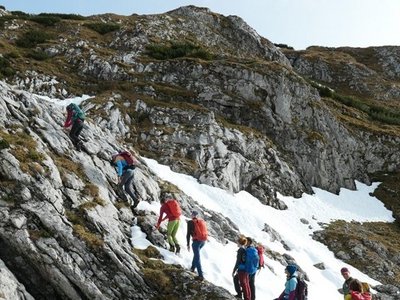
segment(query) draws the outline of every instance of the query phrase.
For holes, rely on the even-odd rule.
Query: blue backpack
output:
[[[258,269],[259,265],[259,256],[256,248],[252,246],[246,248],[245,271],[246,272],[251,275],[255,274]]]

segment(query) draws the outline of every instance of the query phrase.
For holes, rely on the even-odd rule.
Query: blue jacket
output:
[[[128,167],[128,165],[126,161],[122,159],[116,162],[117,168],[117,172],[118,176],[122,176],[122,175],[124,171],[125,167]]]
[[[297,274],[296,272],[286,281],[285,286],[285,288],[282,294],[280,295],[279,300],[295,300],[296,294],[295,296],[297,284]]]

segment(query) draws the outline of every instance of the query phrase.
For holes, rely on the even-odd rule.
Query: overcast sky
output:
[[[389,45],[400,45],[400,0],[244,0],[203,0],[195,1],[173,0],[72,0],[65,1],[45,0],[0,0],[0,5],[4,5],[8,11],[18,10],[30,13],[50,12],[71,13],[86,15],[100,14],[109,12],[124,15],[162,13],[186,5],[194,5],[209,8],[213,11],[225,15],[239,15],[260,34],[274,43],[283,43],[300,50],[312,45],[336,47],[342,46],[361,47]]]

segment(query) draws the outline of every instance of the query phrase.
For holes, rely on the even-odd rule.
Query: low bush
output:
[[[37,16],[33,16],[29,17],[29,20],[47,26],[53,26],[62,20],[61,19],[61,18],[55,16],[39,15]]]
[[[83,25],[87,27],[90,29],[99,33],[103,35],[110,32],[114,31],[119,30],[121,26],[119,24],[111,23],[102,23],[98,22],[100,23],[91,23],[85,24]]]
[[[39,44],[47,42],[48,40],[52,38],[52,35],[46,32],[38,30],[32,30],[25,33],[20,37],[16,40],[16,44],[18,47],[27,48],[32,48],[38,45]]]
[[[185,57],[200,58],[206,60],[212,59],[213,55],[206,50],[196,45],[189,43],[172,43],[171,45],[151,44],[147,46],[145,54],[153,58],[161,60],[172,59],[181,57]]]

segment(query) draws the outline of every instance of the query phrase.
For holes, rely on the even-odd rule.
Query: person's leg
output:
[[[244,298],[244,300],[251,300],[251,293],[249,283],[249,278],[248,273],[247,273],[243,271],[238,271],[240,285],[241,285],[242,290]]]
[[[253,273],[255,274],[249,275],[249,283],[251,294],[251,300],[255,300],[255,277],[256,273]]]
[[[127,169],[124,173],[121,179],[120,185],[124,187],[125,192],[129,194],[133,201],[133,209],[134,207],[135,209],[139,202],[135,194],[132,186],[132,182],[134,178],[134,170],[130,169]]]
[[[79,142],[79,135],[83,127],[83,123],[82,122],[74,121],[71,129],[69,135],[72,141],[75,145]]]
[[[199,278],[203,278],[203,273],[201,265],[200,254],[200,249],[204,246],[205,242],[203,241],[193,241],[192,246],[193,252],[193,256],[192,267],[193,269],[193,265],[197,270]]]
[[[174,240],[172,236],[172,234],[176,225],[176,222],[178,221],[179,223],[179,220],[174,220],[175,221],[169,221],[167,225],[167,239],[170,246],[170,250],[173,251],[175,251],[175,244]]]
[[[178,241],[176,237],[176,235],[180,225],[180,220],[176,220],[171,222],[174,222],[174,227],[172,229],[171,233],[171,237],[175,245],[176,253],[180,253],[180,246]]]
[[[234,287],[237,294],[237,296],[241,298],[242,296],[242,292],[240,284],[239,279],[238,273],[236,273],[233,278]]]

